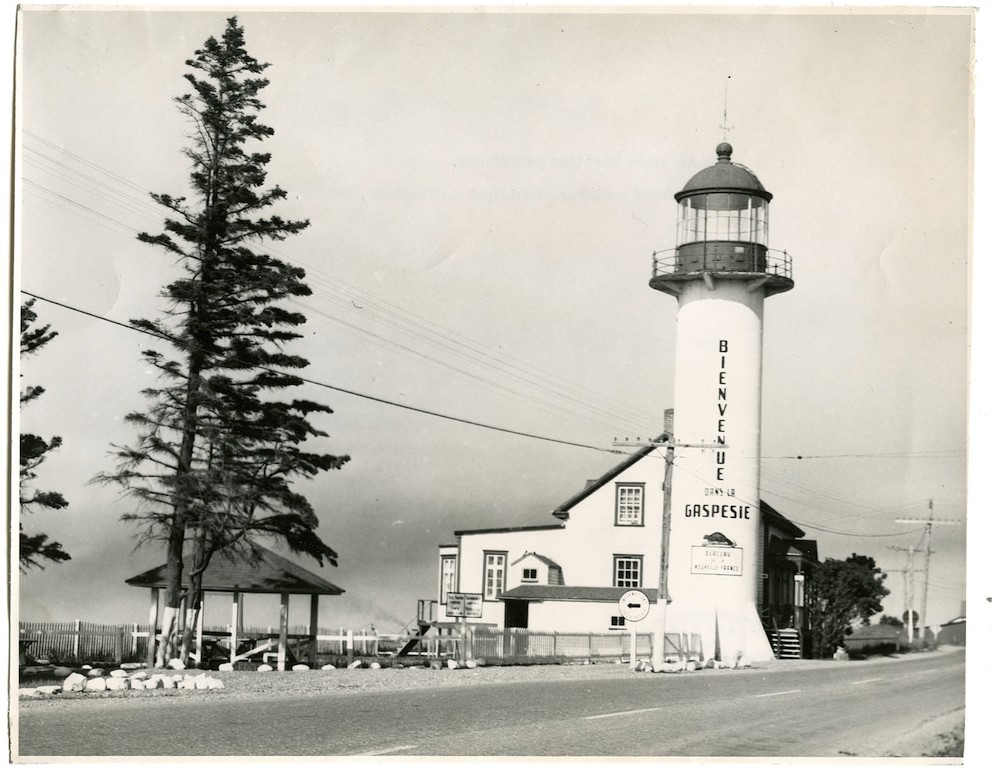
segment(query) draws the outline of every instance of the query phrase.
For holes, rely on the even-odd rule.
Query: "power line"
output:
[[[610,453],[628,455],[624,452],[535,434],[489,424],[405,404],[315,380],[293,373],[292,376],[307,384],[430,416],[468,425],[527,438]],[[156,333],[118,321],[21,289],[22,294],[71,311],[139,333],[180,345],[187,349],[193,349],[192,345],[170,336]],[[263,371],[286,375],[281,371],[265,366],[252,364],[248,367]]]

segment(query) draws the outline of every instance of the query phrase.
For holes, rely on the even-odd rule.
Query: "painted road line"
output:
[[[795,690],[782,691],[770,693],[763,694],[759,694],[754,696],[756,698],[768,697],[784,695],[799,693],[803,691],[800,689],[793,689]]]
[[[659,711],[661,707],[655,707],[653,708],[649,708],[616,712],[590,716],[586,716],[584,719],[588,720],[599,719],[614,717],[637,714],[646,712]]]
[[[350,756],[375,756],[384,755],[407,750],[415,749],[417,745],[402,745],[394,747],[380,750],[371,751],[360,753],[356,753]]]
[[[882,677],[878,677],[874,678],[866,679],[852,682],[852,685],[857,685],[880,681],[886,678]]]

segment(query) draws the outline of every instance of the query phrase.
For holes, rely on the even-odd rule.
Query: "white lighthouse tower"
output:
[[[731,160],[732,146],[723,142],[717,146],[717,162],[695,174],[675,197],[679,205],[676,249],[655,254],[650,286],[678,300],[674,400],[674,435],[676,444],[707,447],[677,447],[672,468],[671,507],[667,580],[670,603],[667,620],[670,631],[701,635],[705,656],[733,662],[738,657],[761,661],[773,655],[757,611],[761,566],[759,475],[763,309],[765,297],[793,288],[789,255],[768,249],[768,206],[772,197],[751,170]]]

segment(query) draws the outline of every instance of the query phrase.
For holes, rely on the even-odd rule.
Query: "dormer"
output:
[[[511,563],[508,583],[510,587],[535,584],[546,585],[564,585],[562,568],[551,559],[535,552],[525,552],[521,557]]]

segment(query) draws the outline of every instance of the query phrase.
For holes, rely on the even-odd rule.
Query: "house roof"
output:
[[[613,467],[600,477],[594,480],[589,480],[584,488],[554,509],[552,514],[557,518],[564,520],[568,519],[570,509],[615,478],[624,471],[652,452],[663,446],[659,445],[648,445],[630,455],[623,461]],[[663,435],[656,438],[660,441]]]
[[[521,585],[498,595],[498,599],[505,600],[510,599],[532,601],[571,601],[594,602],[618,602],[621,596],[630,589],[625,587],[594,587],[555,585]],[[640,589],[652,602],[657,600],[658,589]]]
[[[453,532],[455,536],[471,535],[528,531],[563,529],[565,526],[561,523],[552,524],[533,526],[501,527],[495,528],[457,530]]]
[[[257,546],[260,556],[257,561],[230,558],[221,553],[214,556],[203,574],[203,587],[205,591],[254,593],[340,595],[345,590],[325,580],[266,548]],[[157,567],[125,580],[128,585],[140,587],[161,588],[166,586],[166,564]],[[189,587],[192,558],[185,558],[183,572],[183,587]]]
[[[759,502],[762,516],[766,518],[768,522],[780,528],[788,535],[798,539],[805,537],[805,531],[789,520],[763,500]]]
[[[798,555],[811,561],[818,562],[818,549],[816,540],[794,539],[784,539],[774,538],[769,542],[768,553],[772,556],[793,556]]]
[[[560,568],[560,565],[546,556],[533,552],[528,551],[511,563],[511,565],[515,565],[528,557],[532,557],[552,568]]]

